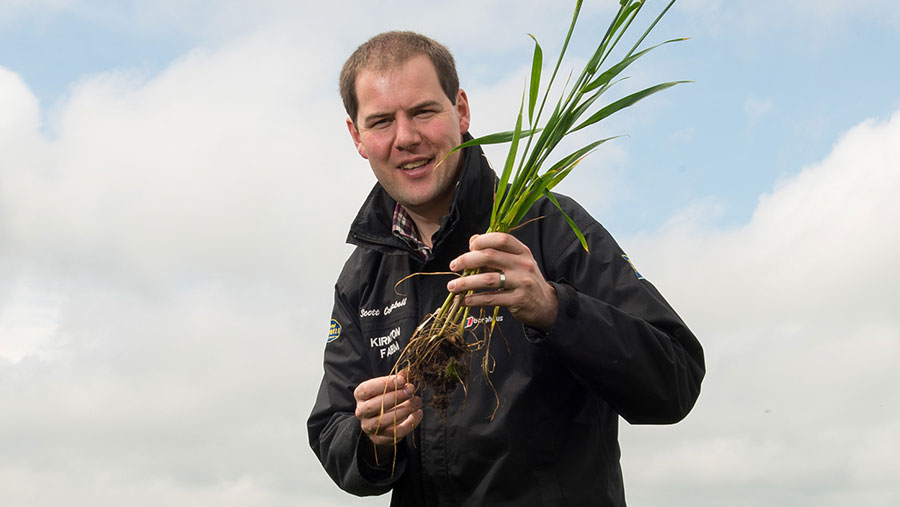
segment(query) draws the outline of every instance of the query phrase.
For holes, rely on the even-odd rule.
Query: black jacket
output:
[[[332,326],[324,356],[324,377],[308,423],[310,443],[329,475],[342,489],[357,495],[377,495],[393,490],[391,506],[625,506],[617,436],[619,415],[631,423],[675,423],[687,415],[697,398],[704,373],[703,350],[694,336],[651,284],[642,279],[607,231],[572,200],[560,195],[558,201],[587,237],[591,253],[586,253],[560,213],[546,198],[538,202],[527,218],[545,216],[513,232],[531,250],[546,279],[555,285],[559,300],[558,318],[549,334],[525,327],[501,308],[490,351],[497,363],[491,377],[502,402],[495,418],[489,421],[496,401],[475,363],[464,406],[461,388],[454,394],[446,422],[427,408],[421,425],[399,445],[396,471],[391,475],[390,463],[375,466],[365,462],[360,446],[369,444],[355,416],[354,388],[363,380],[388,374],[403,346],[423,317],[442,305],[449,276],[414,276],[394,290],[395,283],[410,273],[448,270],[449,261],[466,251],[469,237],[487,229],[495,177],[479,148],[469,148],[451,211],[434,239],[433,257],[426,261],[390,232],[394,201],[376,184],[352,225],[347,241],[356,245],[336,284]]]

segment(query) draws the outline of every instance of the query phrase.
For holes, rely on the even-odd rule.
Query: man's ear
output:
[[[460,134],[462,135],[469,131],[470,117],[470,111],[467,96],[463,89],[459,89],[457,94],[456,107],[459,118],[460,126]]]
[[[365,148],[361,140],[360,134],[354,123],[350,117],[346,117],[346,124],[349,132],[356,148],[361,157],[368,159],[367,153]]]

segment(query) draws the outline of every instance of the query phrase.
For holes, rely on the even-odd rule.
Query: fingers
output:
[[[467,269],[484,268],[503,270],[514,266],[516,259],[520,256],[532,257],[528,247],[512,235],[496,232],[487,234],[475,235],[469,241],[469,252],[459,256],[450,263],[450,269],[454,271],[462,271]]]
[[[516,270],[511,270],[507,272],[485,272],[455,279],[448,282],[448,290],[455,293],[462,293],[472,290],[507,291],[511,291],[518,287],[519,288],[526,284],[518,275]]]
[[[377,445],[391,444],[397,439],[402,438],[411,432],[422,420],[422,399],[415,395],[415,387],[407,382],[403,374],[371,379],[360,383],[354,391],[357,404],[355,414],[364,433]]]
[[[461,271],[469,269],[484,268],[504,271],[518,267],[521,263],[521,257],[532,259],[531,250],[512,235],[503,233],[490,233],[482,235],[474,235],[469,242],[470,251],[454,259],[450,264],[450,269],[454,271]]]
[[[376,396],[380,396],[390,392],[401,390],[406,386],[407,382],[402,372],[400,374],[374,378],[365,381],[359,384],[354,392],[354,397],[358,402],[369,400]]]
[[[517,278],[513,271],[505,275],[507,279],[505,289],[499,289],[499,273],[492,272],[472,275],[459,279],[456,287],[459,293],[465,294],[462,304],[472,307],[485,306],[483,307],[501,306],[509,308],[512,313],[518,317],[522,317],[521,313],[533,305],[542,304],[543,294],[534,286],[538,283],[547,283],[532,277]],[[477,291],[486,287],[496,287],[493,289]],[[469,293],[470,288],[476,292]],[[482,280],[488,280],[484,284]]]
[[[422,403],[421,398],[415,397],[414,399],[397,407],[381,416],[361,421],[361,428],[371,441],[377,445],[393,444],[396,440],[400,440],[413,431],[416,426],[420,423],[423,417]]]
[[[421,408],[422,404],[421,398],[416,397],[418,409],[417,409],[399,424],[393,427],[395,433],[391,436],[392,442],[394,438],[401,439],[408,435],[417,427],[424,417],[424,413]]]
[[[412,385],[407,385],[406,388],[377,395],[367,400],[357,400],[356,415],[359,420],[377,417],[384,413],[388,412],[408,401],[413,397],[414,389]]]
[[[471,237],[469,243],[470,250],[496,249],[514,254],[518,254],[530,252],[527,246],[510,234],[496,232],[479,235],[477,234]]]
[[[523,287],[527,292],[534,282],[544,280],[531,251],[513,235],[501,233],[491,233],[482,235],[475,235],[470,240],[470,251],[458,257],[451,262],[450,269],[454,271],[481,269],[482,273],[452,280],[448,284],[448,290],[455,293],[461,293],[469,291],[509,291]]]
[[[370,379],[359,384],[353,393],[357,401],[356,416],[360,420],[373,418],[393,409],[411,398],[416,390],[413,385],[407,383],[405,377],[401,374]]]

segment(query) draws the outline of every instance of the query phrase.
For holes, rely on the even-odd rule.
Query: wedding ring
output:
[[[504,290],[506,286],[506,277],[505,273],[501,271],[500,273],[499,271],[499,290]]]

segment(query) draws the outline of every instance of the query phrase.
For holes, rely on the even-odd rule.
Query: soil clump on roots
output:
[[[408,381],[419,388],[430,388],[433,394],[428,404],[435,413],[446,419],[451,397],[456,388],[462,386],[465,390],[465,383],[470,371],[470,361],[471,353],[461,334],[454,330],[446,329],[442,332],[427,328],[413,336],[401,359],[408,374]]]

